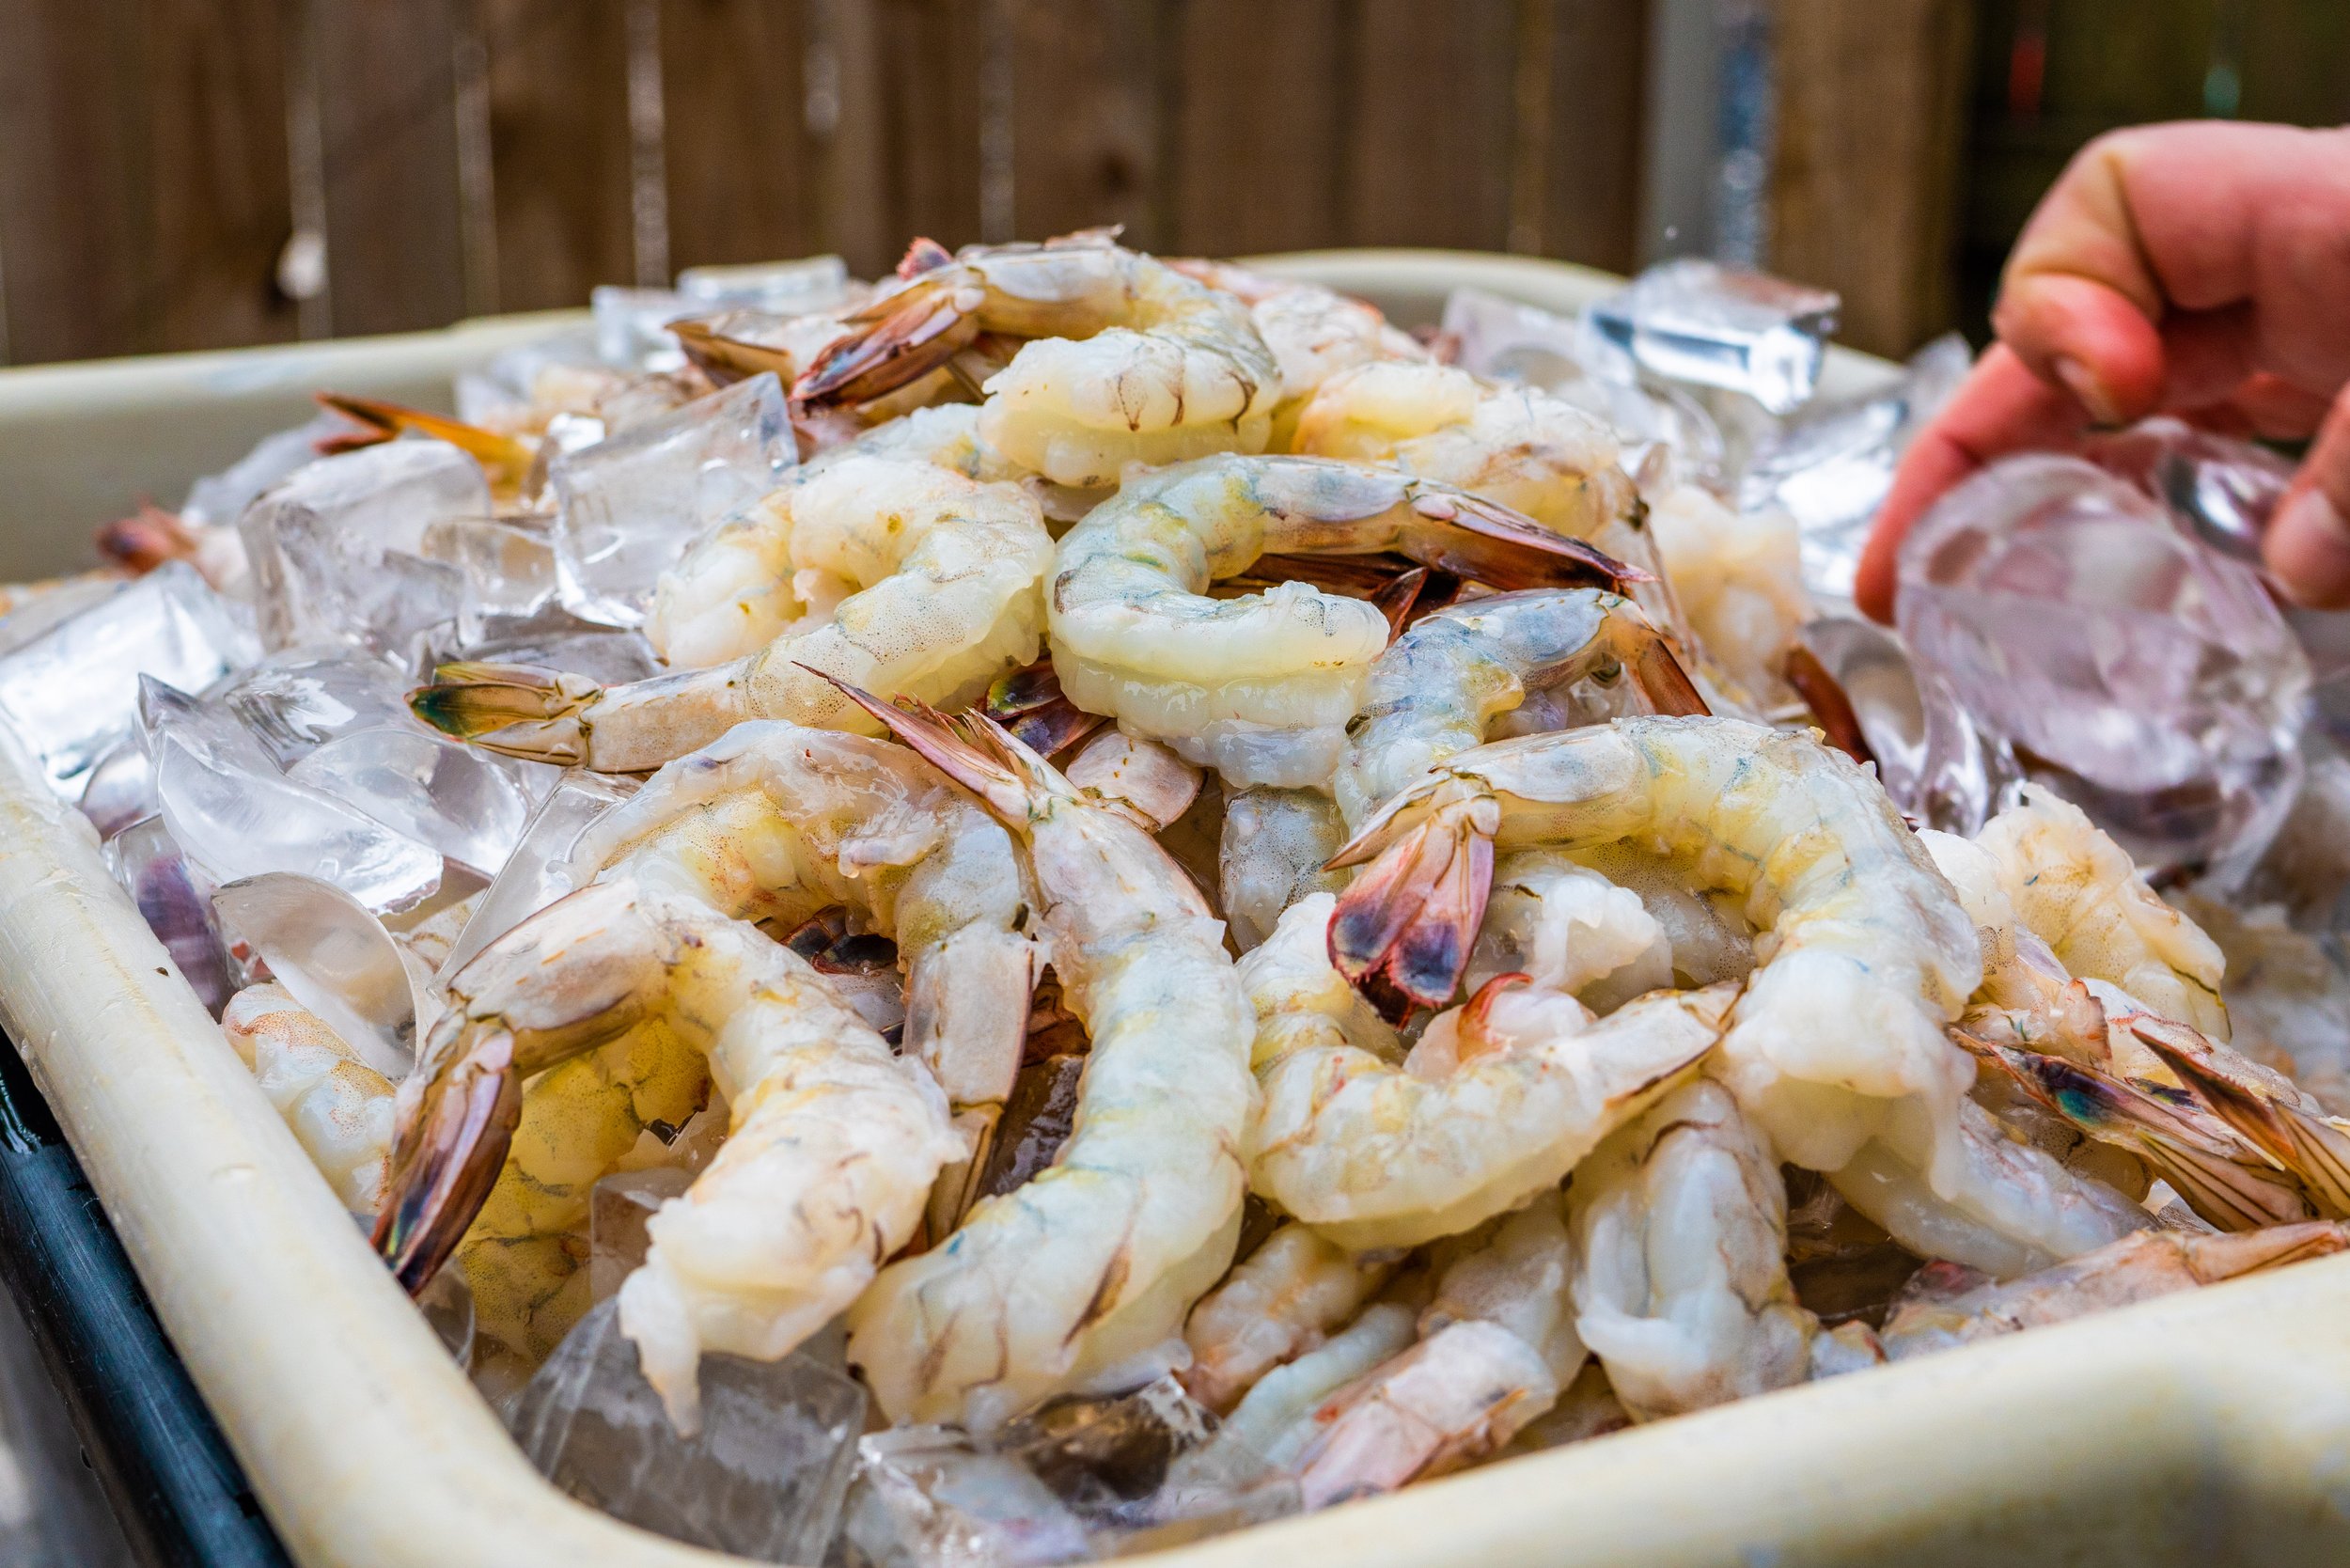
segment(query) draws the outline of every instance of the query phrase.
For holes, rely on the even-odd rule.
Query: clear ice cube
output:
[[[521,785],[491,754],[410,728],[364,729],[328,741],[292,765],[286,776],[348,804],[486,878],[494,878],[518,844],[531,808]]]
[[[2262,533],[2295,476],[2294,463],[2256,444],[2198,430],[2174,417],[2161,416],[2091,441],[2082,455],[2164,503],[2199,541],[2236,559],[2258,564]]]
[[[839,1555],[851,1568],[1037,1568],[1090,1558],[1086,1526],[1034,1473],[1013,1457],[979,1449],[954,1428],[916,1426],[871,1434],[860,1439],[857,1475],[842,1524]]]
[[[639,1372],[635,1348],[619,1328],[617,1303],[606,1301],[577,1324],[533,1378],[513,1411],[509,1426],[527,1457],[556,1486],[614,1516],[678,1541],[770,1562],[820,1562],[835,1532],[868,1403],[860,1385],[801,1356],[763,1364],[723,1355],[706,1355],[701,1361],[702,1423],[697,1435],[682,1438],[671,1427],[658,1397]]]
[[[258,954],[294,1000],[327,1023],[376,1071],[396,1083],[407,1076],[415,1059],[420,1007],[416,974],[382,921],[344,889],[318,878],[289,872],[270,872],[227,883],[212,895],[219,928]]]
[[[317,442],[348,432],[351,424],[336,413],[321,412],[301,426],[266,435],[240,459],[223,471],[197,479],[191,487],[178,512],[182,522],[193,526],[232,526],[247,507],[265,490],[319,458]]]
[[[274,651],[310,642],[349,642],[388,652],[403,651],[415,635],[458,612],[467,582],[462,570],[419,556],[426,531],[436,521],[492,516],[488,485],[479,465],[458,447],[439,441],[401,439],[320,460],[299,470],[259,496],[239,520],[253,576],[263,642]]]
[[[785,261],[693,267],[678,274],[677,293],[696,306],[726,306],[757,308],[785,315],[801,315],[832,309],[847,301],[852,287],[846,264],[840,257],[828,254]]]
[[[160,816],[149,816],[121,830],[106,841],[102,855],[109,870],[128,894],[200,1000],[216,1017],[242,984],[240,973],[215,924],[210,898],[212,882],[189,864]]]
[[[407,723],[406,682],[400,667],[365,651],[331,646],[290,649],[270,655],[209,695],[240,720],[269,750],[279,767],[288,767],[331,739],[355,731]]]
[[[574,889],[576,885],[568,858],[584,827],[603,811],[634,792],[634,784],[582,772],[566,773],[534,812],[514,850],[480,899],[437,973],[443,981],[455,975],[486,946],[533,914]]]
[[[1777,506],[1794,516],[1800,531],[1803,572],[1808,588],[1824,600],[1849,604],[1862,547],[1889,487],[1896,465],[1919,430],[1946,403],[1970,368],[1971,354],[1964,339],[1954,334],[1934,340],[1913,357],[1905,374],[1890,386],[1860,398],[1810,410],[1766,435],[1750,454],[1739,482],[1740,510],[1751,512]]]
[[[441,886],[444,860],[438,851],[319,791],[285,777],[266,746],[225,710],[143,677],[140,716],[143,736],[156,771],[156,788],[164,822],[193,862],[217,885],[269,871],[295,871],[335,882],[372,911],[382,914],[418,903]]]
[[[1672,382],[1719,388],[1746,395],[1773,415],[1787,415],[1809,400],[1818,381],[1841,302],[1835,293],[1696,259],[1683,259],[1652,265],[1624,289],[1586,307],[1577,359],[1594,373],[1628,383],[1640,371]]]
[[[121,742],[86,774],[78,807],[103,839],[158,810],[152,765],[135,738]]]
[[[707,527],[776,490],[798,457],[779,379],[770,372],[751,377],[617,437],[554,461],[549,471],[558,508],[553,537],[562,602],[578,616],[605,624],[631,627],[641,623],[655,581]]]
[[[1898,619],[1904,639],[1919,662],[1940,673],[1984,729],[2031,755],[2024,758],[2151,867],[2248,866],[2289,809],[2300,773],[2299,741],[2311,680],[2306,657],[2254,572],[2202,544],[2138,489],[2077,458],[2030,454],[1999,461],[1946,494],[1910,532],[1900,554]]]
[[[590,298],[596,354],[606,365],[619,369],[650,372],[672,372],[682,368],[687,361],[675,337],[666,329],[667,322],[695,313],[705,306],[671,290],[603,285],[593,288]]]
[[[1940,676],[1913,663],[1898,637],[1871,621],[1833,617],[1810,623],[1799,634],[1802,641],[1844,690],[1874,755],[1886,791],[1902,811],[1928,826],[1969,838],[2009,803],[2020,774],[2006,742],[1984,736]]]
[[[0,656],[0,715],[39,760],[46,776],[63,800],[79,799],[87,770],[136,731],[141,677],[153,677],[186,690],[199,690],[258,657],[258,649],[232,608],[186,564],[175,561],[122,587]]]
[[[460,635],[468,640],[478,639],[485,617],[527,615],[548,602],[556,588],[553,541],[543,530],[494,520],[475,518],[438,520],[426,530],[419,550],[425,558],[457,568],[467,579],[458,616]]]
[[[650,1242],[646,1225],[666,1200],[682,1196],[695,1178],[693,1172],[673,1166],[617,1173],[599,1180],[591,1190],[589,1219],[591,1300],[601,1302],[616,1294],[623,1281],[643,1262]]]

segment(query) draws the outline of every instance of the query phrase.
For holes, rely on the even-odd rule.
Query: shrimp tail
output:
[[[1448,488],[1442,491],[1420,490],[1411,497],[1415,511],[1441,526],[1413,530],[1402,546],[1403,553],[1424,565],[1442,569],[1501,589],[1595,587],[1621,593],[1627,586],[1654,580],[1652,573],[1618,559],[1583,540],[1561,534],[1510,508]]]
[[[446,1073],[429,1081],[412,1120],[405,1117],[370,1242],[412,1296],[422,1291],[455,1250],[498,1178],[521,1114],[521,1090],[513,1035],[503,1028],[477,1033]]]
[[[950,779],[973,794],[998,820],[1014,828],[1026,826],[1039,801],[1057,795],[1074,796],[1075,792],[1044,759],[984,713],[946,714],[918,700],[901,696],[894,706],[854,685],[802,665],[837,688]]]
[[[928,274],[917,274],[915,281],[845,318],[852,330],[824,348],[791,384],[792,404],[805,407],[861,403],[905,385],[945,365],[977,337],[979,292]]]
[[[728,385],[766,371],[773,371],[788,385],[799,370],[789,350],[754,343],[720,333],[704,321],[682,320],[667,323],[666,330],[676,337],[686,358],[717,386]]]
[[[434,683],[410,691],[407,703],[419,720],[443,732],[509,755],[569,765],[584,764],[587,754],[586,710],[603,696],[602,686],[576,675],[541,666],[467,661],[438,666]]]
[[[1783,665],[1784,679],[1808,707],[1830,744],[1864,766],[1876,760],[1856,711],[1843,687],[1812,651],[1799,642],[1790,645]]]
[[[173,560],[187,559],[196,555],[198,541],[195,532],[179,515],[144,500],[135,514],[102,525],[95,534],[95,548],[102,558],[143,574]]]
[[[895,269],[896,276],[909,280],[952,263],[954,254],[941,243],[930,238],[917,236],[911,243]]]
[[[1332,964],[1391,1022],[1406,1017],[1414,1007],[1440,1008],[1457,992],[1490,894],[1497,810],[1489,794],[1443,791],[1421,819],[1401,832],[1339,897],[1327,941]],[[1345,864],[1349,845],[1330,864]]]
[[[2350,1132],[2278,1097],[2250,1076],[2229,1071],[2223,1054],[2186,1027],[2133,1020],[2132,1030],[2227,1124],[2305,1184],[2316,1205],[2332,1218],[2350,1216]]]
[[[494,482],[520,483],[532,469],[536,456],[532,448],[509,436],[443,416],[380,400],[323,391],[314,394],[319,404],[360,424],[363,430],[321,439],[316,445],[322,455],[335,455],[388,441],[410,431],[452,444],[475,458]]]

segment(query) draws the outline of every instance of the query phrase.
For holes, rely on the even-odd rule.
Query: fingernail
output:
[[[2265,555],[2280,587],[2298,603],[2313,607],[2331,607],[2350,601],[2350,525],[2325,493],[2311,488],[2288,501],[2277,513],[2268,531]]]
[[[2126,422],[2117,403],[2085,364],[2071,356],[2058,356],[2051,365],[2054,372],[2069,392],[2081,403],[2095,423],[2107,426],[2119,426]]]

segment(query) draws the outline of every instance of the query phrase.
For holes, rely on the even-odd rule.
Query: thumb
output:
[[[2295,602],[2313,608],[2350,607],[2350,387],[2345,387],[2335,399],[2294,483],[2280,505],[2262,545],[2264,562],[2283,591]]]

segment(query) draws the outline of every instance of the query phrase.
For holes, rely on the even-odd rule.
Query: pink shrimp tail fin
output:
[[[1364,871],[1339,896],[1327,944],[1332,964],[1386,1017],[1399,1023],[1416,1007],[1441,1008],[1459,988],[1489,896],[1493,867],[1492,827],[1474,800],[1439,800],[1418,820],[1393,835]],[[1369,828],[1330,862],[1342,866],[1374,831]],[[1373,826],[1391,828],[1392,817]]]
[[[1025,828],[1037,803],[1053,795],[1074,795],[1075,792],[1046,760],[998,724],[978,712],[948,715],[913,698],[900,697],[893,705],[858,687],[806,666],[799,666],[833,684],[900,740],[968,792],[1010,828]]]

